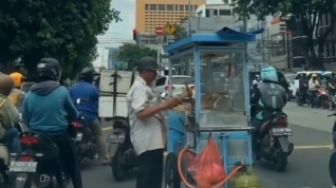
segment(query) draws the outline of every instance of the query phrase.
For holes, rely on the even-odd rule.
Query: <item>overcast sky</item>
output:
[[[102,36],[106,42],[106,40],[111,41],[113,47],[115,47],[121,45],[121,42],[128,41],[132,40],[132,30],[134,29],[135,25],[135,1],[137,0],[112,0],[112,7],[120,11],[120,16],[123,21],[116,23],[114,23],[110,24],[110,29]],[[209,4],[214,4],[221,3],[224,1],[220,0],[207,0],[208,5]]]

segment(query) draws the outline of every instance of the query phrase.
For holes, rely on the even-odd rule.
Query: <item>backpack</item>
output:
[[[1,141],[4,136],[6,130],[4,125],[3,124],[3,123],[1,115],[0,116],[0,139]],[[1,101],[0,106],[0,110],[2,110],[2,108],[4,105],[6,101],[6,98],[5,98]]]

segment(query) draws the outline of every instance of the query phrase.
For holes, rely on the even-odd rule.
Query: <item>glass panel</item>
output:
[[[157,10],[156,4],[150,4],[150,10]]]
[[[158,4],[158,9],[162,11],[165,10],[166,10],[166,5],[164,5],[160,4],[159,6]]]
[[[200,127],[238,127],[247,126],[246,119],[244,113],[245,109],[244,96],[244,88],[243,53],[233,52],[226,52],[221,54],[205,53],[201,55],[201,94],[202,106],[200,120]]]
[[[174,9],[174,5],[167,5],[167,10],[169,11],[173,11]]]

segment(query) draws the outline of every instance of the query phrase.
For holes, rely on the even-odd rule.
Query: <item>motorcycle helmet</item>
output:
[[[138,61],[137,66],[137,70],[140,72],[147,71],[145,70],[150,70],[157,71],[159,66],[158,65],[156,59],[152,57],[147,56],[142,58]]]
[[[17,72],[14,72],[9,75],[14,82],[16,88],[20,88],[22,84],[24,77],[21,73]]]
[[[0,74],[0,93],[6,96],[8,96],[11,92],[14,86],[14,82],[9,75],[1,73]]]
[[[313,73],[312,76],[312,78],[317,78],[317,74]]]
[[[57,59],[53,58],[42,58],[39,62],[37,66],[37,77],[38,81],[43,81],[50,80],[59,81],[59,80],[61,76],[61,67]]]
[[[274,67],[270,66],[268,67],[262,68],[260,72],[262,82],[263,81],[279,82],[278,81],[278,76],[277,71]]]
[[[85,67],[80,71],[79,76],[79,80],[83,80],[89,82],[93,82],[94,78],[95,75],[97,74],[93,68],[86,66],[88,67]]]

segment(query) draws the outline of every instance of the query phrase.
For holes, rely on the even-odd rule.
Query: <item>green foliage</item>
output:
[[[233,0],[234,6],[235,4],[237,8],[235,10],[240,16],[242,18],[249,17],[249,15],[256,15],[259,19],[263,19],[265,16],[280,12],[282,16],[286,16],[290,15],[296,22],[296,23],[300,25],[301,31],[294,31],[298,34],[307,36],[306,54],[311,61],[309,62],[311,67],[324,67],[321,60],[323,51],[324,42],[326,38],[332,31],[334,27],[336,14],[336,0]],[[316,32],[320,25],[320,21],[319,17],[326,14],[331,14],[331,25],[320,32]],[[319,47],[316,53],[315,46]]]
[[[41,57],[50,56],[57,58],[62,64],[65,76],[69,77],[73,77],[75,72],[83,66],[88,64],[96,57],[96,46],[97,40],[96,35],[101,34],[108,29],[108,25],[112,20],[119,21],[119,12],[110,8],[110,0],[18,0],[0,0],[0,61],[3,63],[10,62],[19,57],[22,57],[23,62],[28,70],[33,71],[37,62]]]
[[[143,57],[146,56],[156,57],[157,55],[157,51],[147,47],[143,47],[135,44],[129,43],[125,43],[125,44],[120,47],[119,47],[118,51],[116,55],[117,60],[120,61],[125,62],[127,65],[127,70],[134,70],[135,67],[138,60]]]

